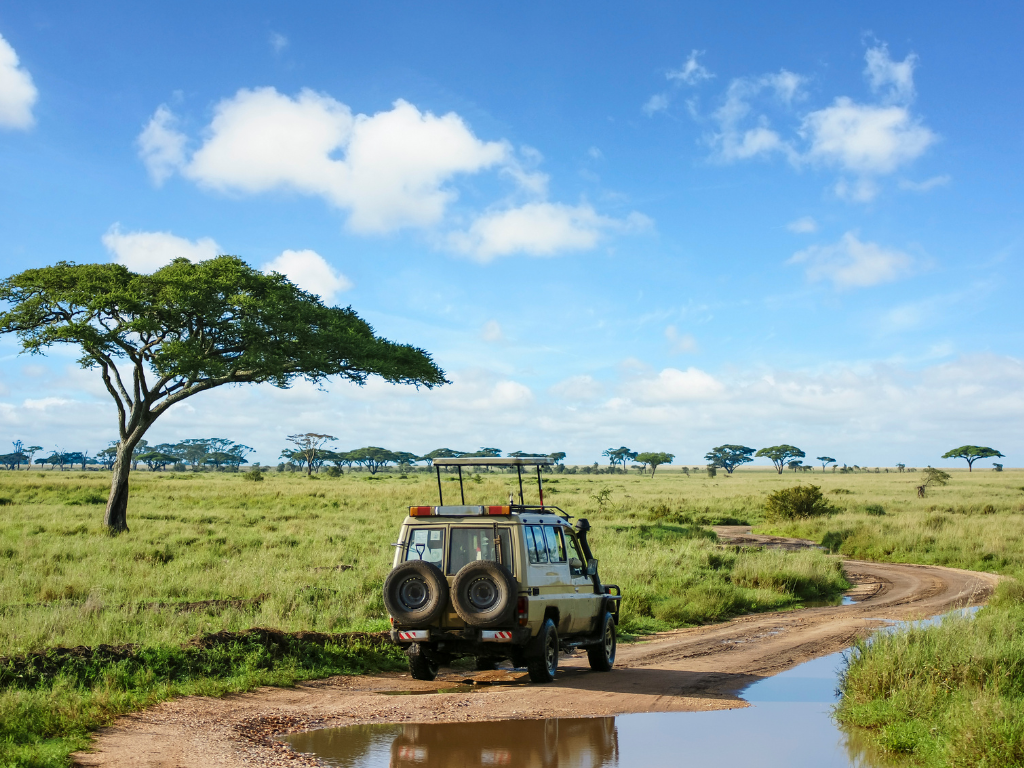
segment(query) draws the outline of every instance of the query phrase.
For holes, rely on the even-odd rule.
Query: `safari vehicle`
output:
[[[542,683],[555,679],[560,651],[585,647],[592,670],[609,671],[614,663],[621,592],[618,586],[602,584],[587,540],[588,520],[581,519],[571,526],[570,516],[558,507],[544,504],[541,468],[554,462],[546,458],[471,458],[435,459],[439,498],[438,506],[412,506],[401,528],[392,569],[384,583],[384,601],[392,621],[392,639],[405,648],[413,678],[433,681],[440,666],[460,657],[475,657],[477,669],[492,669],[500,660],[509,659],[515,667],[527,667],[531,681]],[[518,505],[513,492],[504,505],[467,505],[462,469],[469,466],[515,468],[518,476]],[[445,505],[441,470],[451,468],[458,472],[460,505]],[[539,505],[526,505],[523,487],[523,469],[536,468]]]

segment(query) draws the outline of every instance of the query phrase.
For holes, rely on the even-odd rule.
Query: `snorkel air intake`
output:
[[[588,520],[584,518],[579,518],[575,525],[578,540],[583,554],[587,559],[588,564],[594,559],[588,542],[587,535],[591,528]],[[604,594],[604,589],[596,572],[595,572],[592,578],[596,594]]]

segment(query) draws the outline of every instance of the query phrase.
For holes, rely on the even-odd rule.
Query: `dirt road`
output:
[[[615,669],[609,673],[591,673],[584,653],[562,658],[558,680],[549,686],[530,685],[521,671],[447,672],[430,684],[398,674],[330,679],[287,689],[269,688],[221,699],[193,697],[163,704],[138,715],[128,716],[97,736],[94,752],[75,755],[77,765],[173,767],[283,765],[314,763],[280,745],[272,736],[277,733],[359,723],[463,721],[612,715],[630,712],[711,710],[747,706],[736,694],[748,684],[807,660],[845,648],[856,638],[870,633],[885,621],[922,618],[986,600],[997,580],[997,576],[937,567],[847,561],[847,573],[856,586],[848,594],[858,601],[852,605],[745,616],[722,624],[663,633],[641,643],[620,646]],[[720,536],[731,543],[799,548],[812,542],[750,536],[749,529],[721,528]],[[470,691],[427,695],[393,695],[402,691],[433,691],[474,681]]]

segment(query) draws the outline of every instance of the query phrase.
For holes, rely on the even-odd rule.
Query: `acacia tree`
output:
[[[792,445],[784,444],[760,449],[755,453],[755,457],[765,457],[770,459],[773,463],[778,474],[782,474],[784,469],[789,461],[793,459],[805,457],[805,453],[801,450]]]
[[[627,461],[636,460],[638,455],[637,453],[624,446],[617,449],[610,448],[602,452],[602,455],[608,457],[612,467],[617,463],[621,464],[624,472]]]
[[[966,460],[969,468],[969,472],[971,472],[974,461],[985,458],[1001,458],[1005,456],[1002,453],[989,447],[985,447],[969,445],[965,445],[949,451],[942,455],[942,459],[957,458]]]
[[[704,456],[708,463],[724,469],[731,475],[735,468],[740,465],[752,461],[753,448],[738,445],[726,444],[712,449]]]
[[[644,452],[636,455],[636,460],[645,467],[650,465],[651,471],[651,476],[653,479],[657,466],[664,464],[671,464],[674,458],[673,454],[661,452]]]
[[[307,477],[311,476],[314,467],[319,454],[326,443],[338,439],[335,437],[327,434],[311,433],[290,434],[286,439],[297,447],[291,454],[299,453],[303,457],[307,470]]]
[[[825,472],[828,465],[837,463],[835,459],[831,457],[825,456],[816,457],[816,460],[822,463],[823,473]]]
[[[41,353],[55,344],[73,344],[84,352],[78,362],[85,368],[97,369],[118,410],[118,440],[111,487],[104,522],[111,531],[126,531],[131,454],[152,424],[173,405],[199,393],[227,384],[266,382],[285,389],[297,378],[320,384],[334,375],[360,385],[372,374],[388,381],[433,387],[447,383],[443,372],[422,349],[381,339],[351,308],[328,307],[278,273],[266,275],[233,256],[222,256],[196,264],[180,258],[150,275],[133,273],[122,265],[60,262],[54,266],[27,270],[0,281],[0,300],[10,307],[0,314],[0,334],[16,332],[26,353]]]

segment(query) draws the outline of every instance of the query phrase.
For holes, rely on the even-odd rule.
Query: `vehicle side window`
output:
[[[452,576],[471,561],[482,560],[495,561],[494,528],[460,528],[452,527],[450,531],[450,553],[447,573]],[[505,526],[497,530],[501,540],[502,564],[512,572],[513,566],[510,541],[512,531]]]
[[[544,526],[544,532],[547,545],[548,557],[550,563],[561,563],[566,561],[565,549],[561,531],[552,526]]]
[[[530,564],[540,564],[547,563],[547,553],[546,544],[543,537],[542,528],[538,526],[529,525],[524,527],[527,548]]]
[[[564,538],[569,560],[575,559],[579,560],[582,565],[585,565],[584,559],[581,554],[574,534],[565,533]],[[570,565],[570,571],[573,576],[583,576],[583,567],[575,568]]]
[[[422,560],[443,568],[444,545],[445,533],[444,528],[415,528],[410,533],[406,555],[406,560]]]

